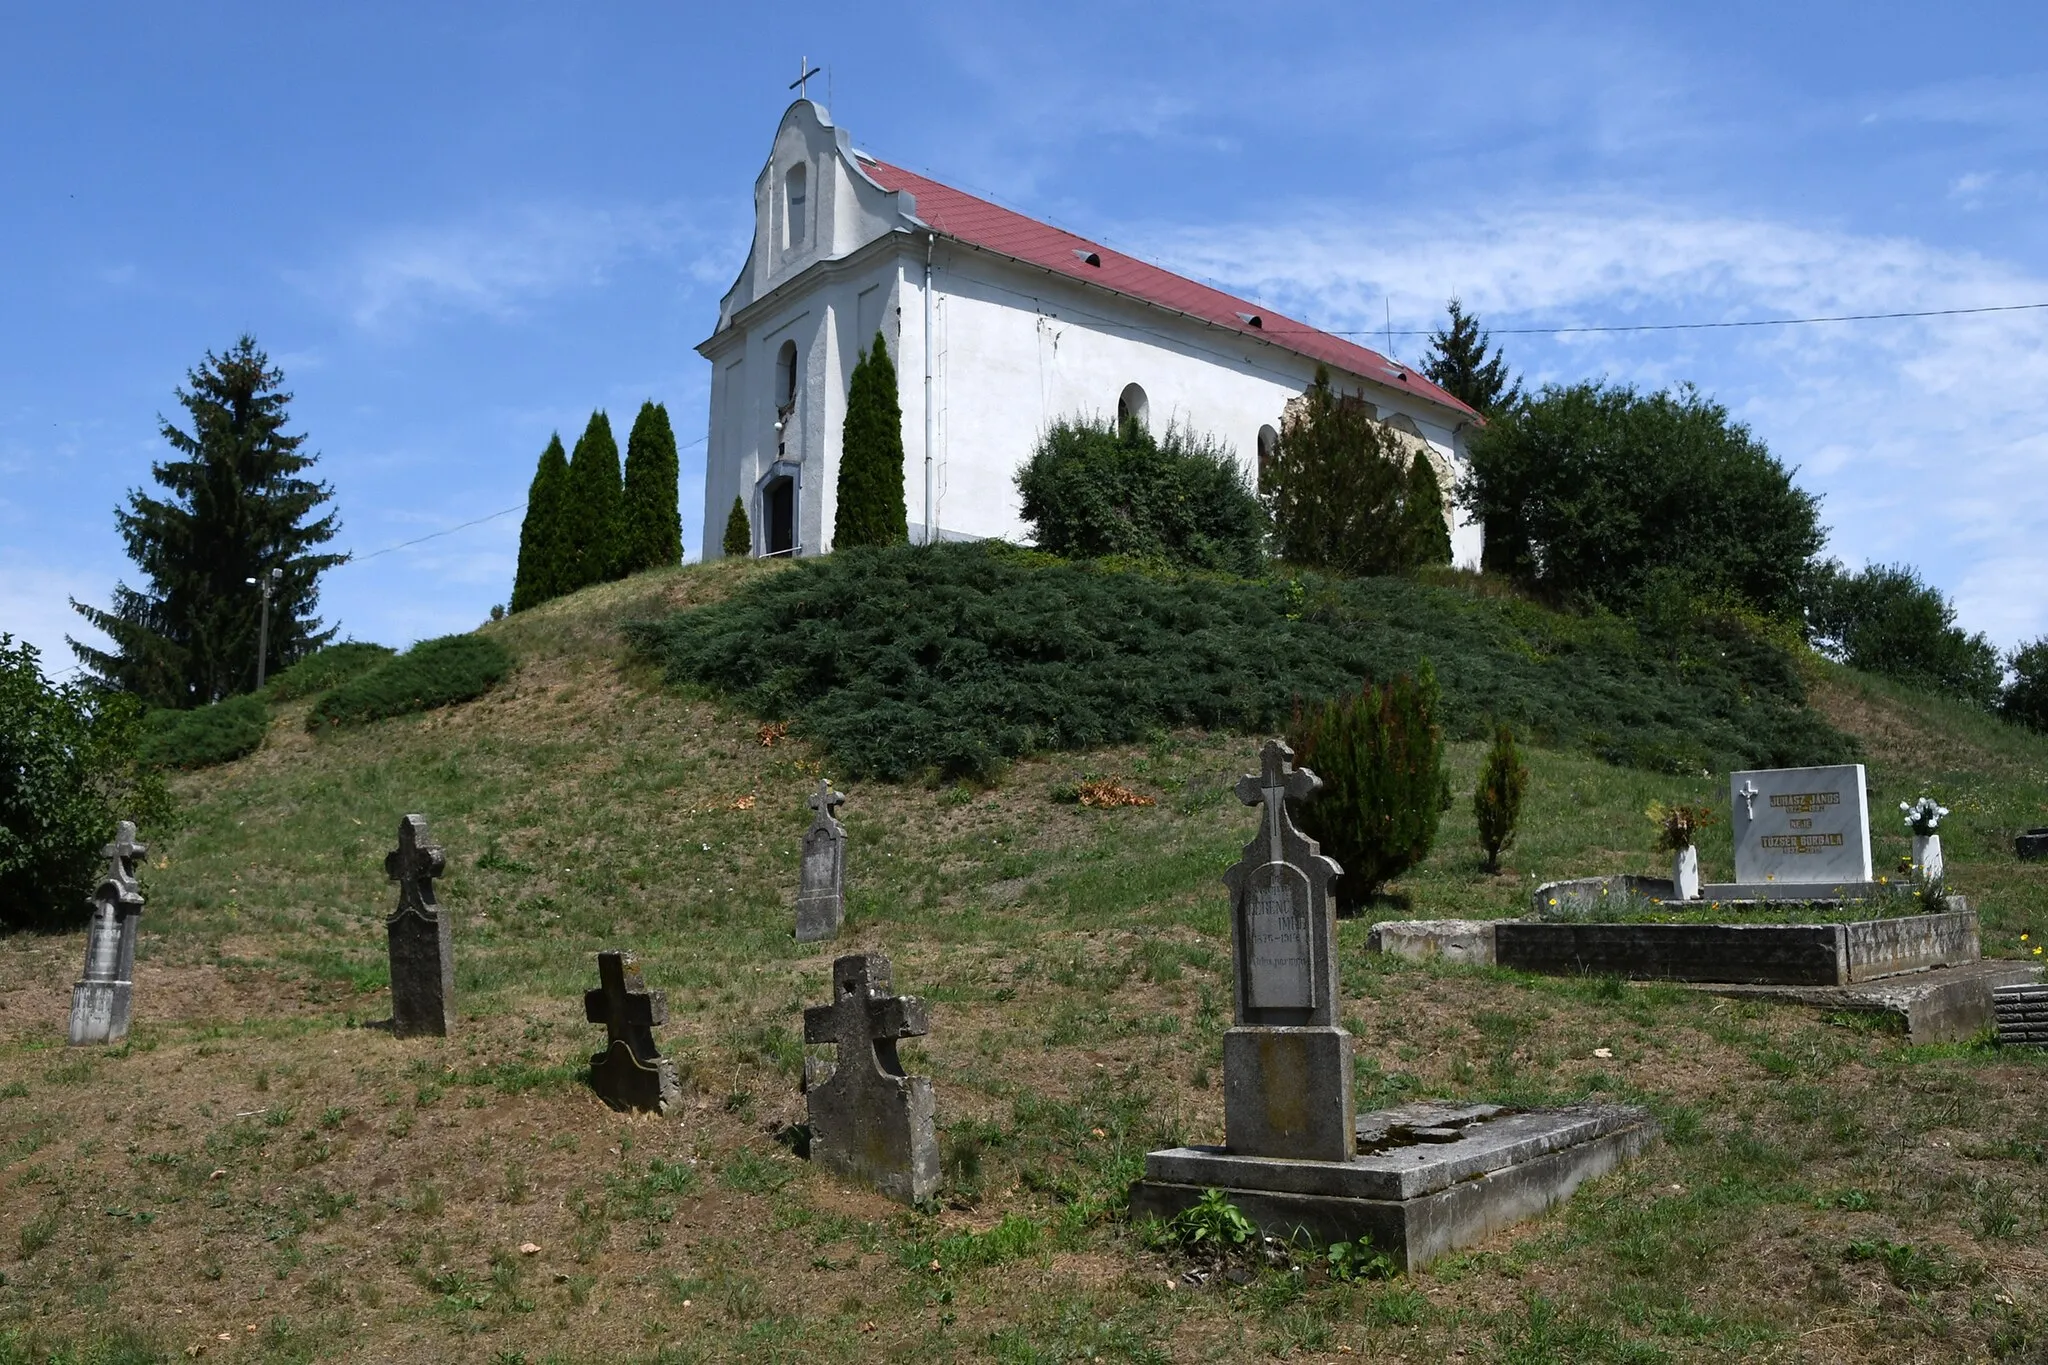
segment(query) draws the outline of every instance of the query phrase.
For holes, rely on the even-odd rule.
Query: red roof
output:
[[[861,156],[860,166],[885,190],[903,190],[914,196],[917,217],[944,236],[1257,339],[1391,388],[1411,390],[1427,401],[1475,417],[1473,410],[1417,372],[1370,349],[1028,217],[897,167]]]

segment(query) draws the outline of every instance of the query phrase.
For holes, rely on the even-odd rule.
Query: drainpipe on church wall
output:
[[[934,377],[934,351],[933,258],[936,236],[935,232],[928,232],[923,285],[924,325],[924,393],[925,425],[924,450],[924,544],[929,545],[934,541],[934,454],[935,432]]]

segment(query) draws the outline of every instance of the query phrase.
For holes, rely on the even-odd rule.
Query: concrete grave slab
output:
[[[1967,1041],[1994,1023],[1993,1001],[1999,988],[2038,981],[2041,968],[2011,961],[1982,960],[1843,986],[1748,985],[1729,983],[1694,983],[1693,988],[1709,994],[1741,999],[1760,999],[1837,1011],[1887,1015],[1901,1023],[1911,1044],[1925,1044]]]
[[[1414,961],[1438,960],[1490,967],[1495,962],[1494,921],[1456,920],[1417,920],[1413,921],[1385,921],[1372,925],[1367,934],[1367,948]]]

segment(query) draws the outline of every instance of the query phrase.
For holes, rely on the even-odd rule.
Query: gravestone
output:
[[[1276,739],[1263,748],[1260,774],[1243,776],[1235,787],[1241,802],[1262,808],[1260,829],[1224,878],[1232,899],[1235,1023],[1224,1038],[1225,1136],[1229,1150],[1253,1155],[1342,1161],[1353,1153],[1352,1038],[1339,1024],[1335,918],[1328,887],[1342,869],[1291,821],[1286,803],[1309,799],[1322,785],[1313,772],[1293,767],[1291,749]]]
[[[440,911],[432,882],[446,871],[444,849],[431,842],[425,817],[410,813],[400,820],[397,848],[385,857],[387,877],[398,884],[398,902],[387,921],[393,1036],[448,1035],[454,1026],[454,982],[451,916]]]
[[[127,1036],[132,1012],[134,958],[139,918],[144,902],[134,871],[134,861],[147,855],[147,845],[137,841],[135,824],[126,820],[119,823],[115,840],[101,849],[109,865],[90,902],[93,909],[83,978],[75,984],[67,1038],[71,1045],[118,1042]]]
[[[1820,767],[1741,771],[1730,774],[1733,837],[1736,885],[1785,883],[1822,888],[1867,884],[1873,880],[1865,769],[1861,764]]]
[[[829,780],[822,778],[807,802],[816,814],[804,837],[799,892],[796,908],[795,939],[799,942],[816,942],[836,938],[844,919],[843,872],[846,829],[833,813],[847,798],[833,789]]]
[[[665,994],[647,990],[640,966],[632,954],[608,949],[597,954],[601,986],[585,993],[586,1020],[607,1026],[608,1049],[590,1058],[592,1087],[614,1109],[666,1113],[680,1103],[681,1089],[674,1062],[661,1056],[652,1036],[652,1028],[666,1023]]]
[[[918,1203],[937,1192],[940,1175],[934,1124],[934,1093],[930,1078],[906,1076],[898,1057],[896,1041],[929,1033],[929,1015],[923,1000],[892,994],[890,961],[879,953],[842,956],[833,964],[833,1002],[804,1011],[804,1038],[806,1045],[836,1045],[836,1060],[829,1070],[806,1063],[805,1086],[812,1159],[841,1175],[873,1186],[881,1193],[904,1203]]]
[[[2048,859],[2048,828],[2033,828],[2015,837],[2015,855],[2022,860],[2035,860]]]

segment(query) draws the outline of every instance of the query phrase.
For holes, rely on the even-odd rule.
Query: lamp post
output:
[[[262,601],[259,629],[259,649],[256,670],[256,686],[260,691],[265,681],[267,654],[268,618],[273,591],[281,584],[282,568],[272,568],[267,575],[245,579],[246,583],[259,586]]]

